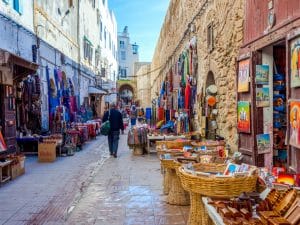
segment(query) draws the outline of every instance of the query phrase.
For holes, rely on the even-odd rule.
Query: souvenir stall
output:
[[[0,50],[0,62],[1,66],[0,71],[0,100],[1,104],[0,109],[0,185],[5,182],[14,179],[25,172],[25,157],[18,152],[16,137],[22,130],[22,135],[29,135],[37,133],[40,131],[40,123],[39,108],[40,104],[39,99],[40,88],[38,75],[35,75],[38,68],[38,65],[23,58],[1,49]]]
[[[197,53],[196,38],[194,37],[189,41],[184,49],[176,61],[169,69],[164,79],[161,87],[160,94],[157,101],[157,121],[156,128],[159,129],[170,120],[175,119],[176,121],[176,129],[172,130],[172,133],[178,134],[182,134],[187,133],[195,129],[192,125],[194,120],[195,112],[195,108],[197,89]]]
[[[141,155],[145,153],[145,149],[147,144],[147,141],[148,125],[146,124],[142,125],[137,125],[131,128],[128,133],[128,138],[127,142],[129,147],[133,149],[133,154],[136,155]]]

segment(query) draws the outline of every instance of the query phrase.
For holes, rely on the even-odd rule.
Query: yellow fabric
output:
[[[158,122],[157,121],[156,128],[160,128],[164,123],[164,120],[162,120]]]

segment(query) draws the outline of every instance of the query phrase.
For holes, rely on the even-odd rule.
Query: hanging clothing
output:
[[[185,101],[184,99],[185,107],[183,108],[187,109],[191,108],[190,107],[191,91],[191,88],[189,82],[187,82],[187,84],[185,88]]]

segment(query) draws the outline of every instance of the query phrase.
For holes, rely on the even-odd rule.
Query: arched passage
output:
[[[120,100],[122,100],[126,105],[132,103],[134,96],[135,92],[134,94],[134,89],[131,85],[127,84],[124,84],[119,87],[119,92],[118,90]]]

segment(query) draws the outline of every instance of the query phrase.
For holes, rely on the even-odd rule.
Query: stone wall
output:
[[[139,67],[139,69],[136,74],[137,78],[137,99],[140,103],[140,107],[146,108],[147,107],[151,107],[150,85],[150,75],[149,73],[151,69],[151,67],[150,63],[143,63],[142,66]]]
[[[170,67],[175,61],[183,50],[185,46],[192,37],[196,35],[197,41],[198,63],[198,95],[202,92],[205,96],[206,81],[208,72],[214,74],[215,83],[218,87],[217,104],[218,114],[217,119],[218,127],[217,134],[224,136],[233,150],[237,150],[237,137],[236,123],[237,119],[236,104],[236,60],[243,38],[244,0],[203,0],[199,1],[189,0],[171,0],[160,35],[156,48],[151,67],[152,72],[151,77],[151,99],[155,98],[166,73]],[[213,51],[208,50],[207,35],[207,26],[213,24]],[[200,106],[201,102],[196,105]]]

